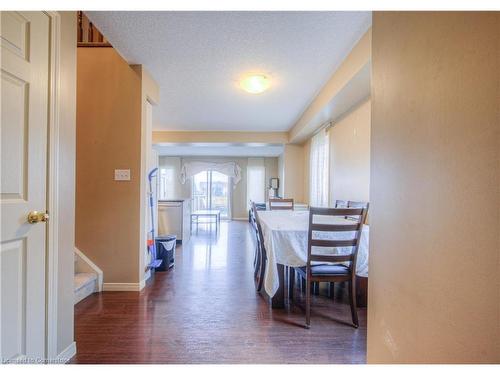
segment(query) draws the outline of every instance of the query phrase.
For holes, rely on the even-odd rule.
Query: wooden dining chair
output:
[[[336,200],[335,203],[335,208],[347,208],[348,206],[348,201],[342,200]]]
[[[294,208],[294,199],[275,199],[271,198],[270,200],[269,198],[269,206],[270,210],[293,210]]]
[[[366,210],[369,206],[369,202],[357,201],[347,201],[347,207],[350,208],[366,208]]]
[[[251,221],[252,227],[254,231],[256,240],[256,247],[254,259],[254,280],[256,291],[259,292],[262,288],[267,258],[264,246],[264,243],[262,231],[258,217],[258,210],[255,204],[256,203],[252,203],[251,212]]]
[[[255,217],[255,213],[256,207],[254,203],[250,201],[249,217],[249,221],[251,225],[253,234],[254,234],[256,243],[257,244],[258,239],[257,230],[257,226]],[[253,263],[255,269],[256,265],[258,257],[258,251],[256,250],[254,254],[254,259]]]
[[[350,208],[364,208],[367,210],[367,214],[368,216],[369,202],[359,201],[347,201],[347,207]],[[366,215],[364,223],[366,223],[367,216]],[[351,217],[350,219],[352,219]]]
[[[348,208],[348,202],[350,201],[342,200],[337,200],[336,199],[334,208]],[[333,300],[334,298],[335,283],[331,282],[330,284],[329,282],[329,298],[330,296]]]
[[[322,208],[310,207],[306,266],[295,268],[296,272],[306,279],[306,327],[310,328],[311,302],[311,282],[348,282],[349,296],[353,326],[357,328],[359,324],[357,315],[356,296],[356,261],[363,225],[366,215],[366,208]],[[317,223],[315,220],[317,216],[326,217],[358,217],[357,222],[346,221],[345,223],[329,224]],[[350,254],[333,255],[317,254],[313,253],[313,248],[350,248]],[[335,237],[345,237],[345,233],[353,233],[349,239],[335,239]]]

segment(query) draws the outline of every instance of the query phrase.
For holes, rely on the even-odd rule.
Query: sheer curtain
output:
[[[266,188],[265,173],[265,167],[264,158],[248,158],[247,171],[247,207],[250,208],[250,201],[253,201],[257,203],[261,203],[265,202],[265,192]]]
[[[319,207],[328,207],[329,168],[329,140],[328,133],[323,129],[316,134],[311,140],[310,155],[310,206]]]

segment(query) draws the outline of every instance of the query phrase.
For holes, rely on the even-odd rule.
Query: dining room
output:
[[[364,363],[366,359],[369,245],[369,201],[371,100],[364,97],[357,105],[321,126],[299,145],[231,143],[221,147],[217,144],[178,143],[174,146],[159,142],[155,144],[159,165],[159,236],[167,234],[170,211],[164,210],[164,205],[178,201],[189,202],[188,217],[175,253],[174,265],[165,272],[155,272],[139,300],[133,296],[126,297],[126,303],[139,308],[149,301],[164,301],[153,305],[157,316],[169,316],[167,321],[152,321],[149,327],[154,330],[153,341],[171,349],[157,350],[152,354],[145,348],[128,353],[127,362],[210,363],[338,363]],[[77,331],[81,344],[75,361],[79,363],[98,363],[93,344],[97,337],[105,342],[108,331],[87,333],[91,326],[105,324],[113,331],[119,329],[121,323],[87,318],[96,307],[89,301],[83,301],[76,307]],[[322,238],[327,238],[331,256],[341,258],[317,262],[309,251],[309,230],[316,228],[309,221],[313,213],[318,215],[320,224],[326,225]],[[230,180],[228,203],[218,207],[214,199],[198,192],[218,194],[210,175],[219,172]],[[107,361],[123,362],[123,358],[109,346]],[[112,306],[124,296],[102,295],[106,305]],[[329,349],[303,352],[304,343],[310,348]],[[216,213],[214,218],[206,217],[210,213]]]
[[[497,167],[495,89],[489,78],[498,72],[492,62],[490,40],[496,19],[487,14],[359,12],[346,13],[230,12],[141,13],[87,12],[125,56],[142,56],[157,79],[165,104],[155,108],[152,135],[152,169],[158,168],[155,182],[159,238],[172,235],[175,249],[166,270],[151,270],[139,292],[107,292],[93,295],[75,305],[75,337],[79,347],[73,363],[408,363],[479,362],[494,359],[497,334],[486,329],[498,310],[486,295],[496,293],[495,230],[481,224],[483,215],[497,224],[499,215],[487,208],[498,190],[489,173]],[[165,50],[149,49],[136,34],[118,27],[124,24],[137,25]],[[274,70],[247,71],[239,55],[248,60],[268,58]],[[481,275],[468,283],[462,283],[469,264]],[[480,236],[479,249],[490,256],[476,260],[470,251]],[[259,24],[267,39],[243,31]],[[196,57],[184,65],[186,45]],[[464,47],[479,52],[461,60]],[[258,58],[240,45],[256,45]],[[490,320],[472,321],[469,317],[488,315]],[[126,346],[114,345],[115,340],[127,342]]]

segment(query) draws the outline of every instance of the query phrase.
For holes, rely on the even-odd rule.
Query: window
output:
[[[329,170],[329,140],[328,133],[323,129],[314,136],[311,141],[310,156],[310,206],[319,207],[324,207],[328,206]]]
[[[250,209],[250,201],[261,203],[265,202],[265,193],[266,187],[264,158],[249,158],[247,166],[247,205]]]

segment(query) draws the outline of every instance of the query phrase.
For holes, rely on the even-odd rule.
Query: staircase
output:
[[[77,249],[75,247],[74,258],[75,263],[74,266],[75,271],[74,278],[74,302],[75,304],[94,293],[102,291],[102,271],[82,253]]]

